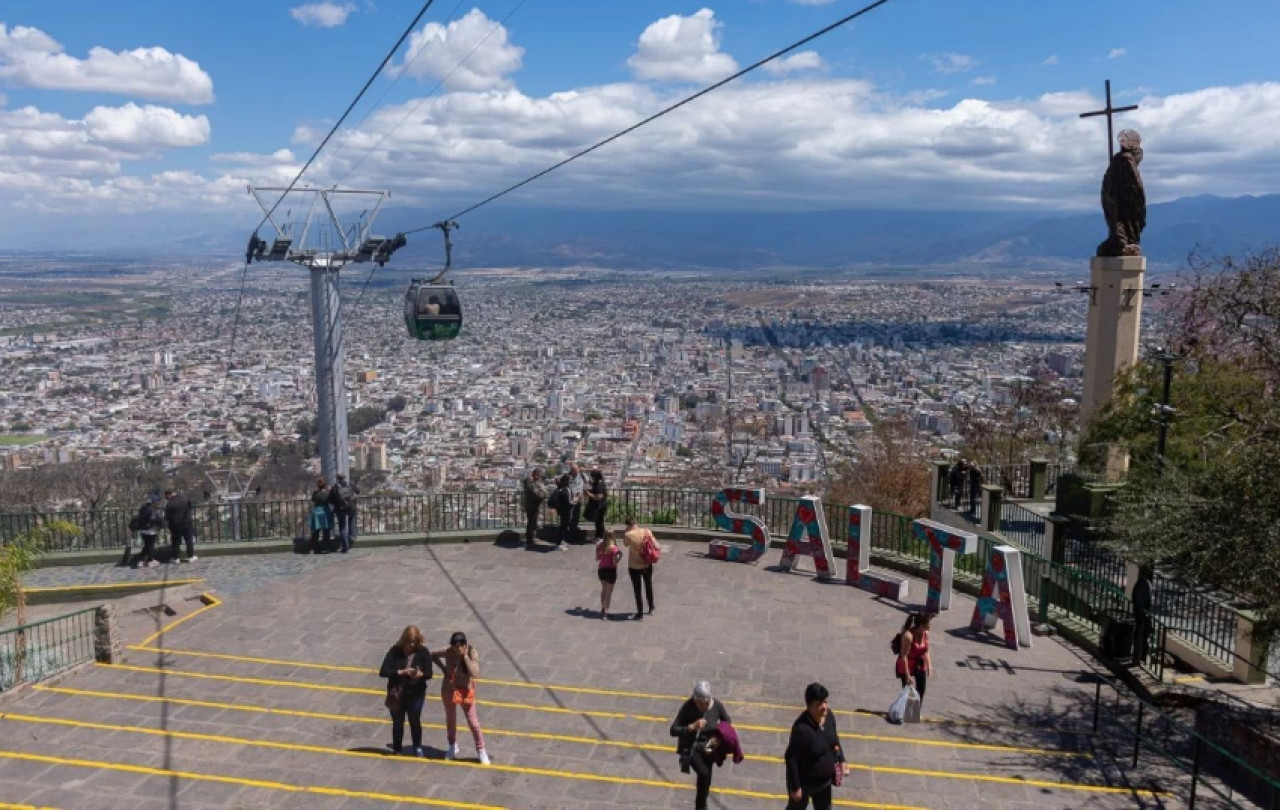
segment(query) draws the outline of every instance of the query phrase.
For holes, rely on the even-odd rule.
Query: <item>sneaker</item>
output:
[[[445,760],[456,760],[458,751],[456,743],[449,744],[445,754]]]
[[[199,557],[194,555],[189,558],[184,560],[184,562],[193,563],[197,562],[199,558],[197,558]]]
[[[151,561],[147,563],[147,567],[157,567],[161,564],[159,562],[155,560],[151,560]]]
[[[478,756],[480,764],[485,765],[491,764],[491,761],[484,749],[478,750]]]
[[[639,612],[634,615],[634,620],[643,620],[644,614],[640,612]]]
[[[560,541],[557,546],[557,549],[562,552],[568,551],[568,544],[564,541]]]
[[[653,615],[656,611],[656,607],[651,605],[649,608],[649,615]]]
[[[423,748],[418,746],[414,746],[412,750],[412,754],[414,757],[421,758],[425,758],[425,753]]]

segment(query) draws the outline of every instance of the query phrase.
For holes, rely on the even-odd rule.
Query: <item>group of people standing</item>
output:
[[[338,473],[331,487],[322,476],[317,479],[316,486],[311,495],[312,506],[308,519],[310,538],[308,552],[312,554],[325,553],[332,549],[333,535],[336,529],[340,553],[348,553],[356,538],[356,516],[358,489],[353,483],[349,483],[345,475]]]
[[[981,500],[981,489],[983,482],[983,474],[980,468],[972,460],[957,459],[948,471],[948,483],[953,509],[959,511],[964,494],[968,493],[967,511],[976,518]]]
[[[141,549],[135,556],[130,542],[126,542],[121,567],[154,567],[160,564],[157,558],[157,544],[160,533],[167,528],[170,536],[171,547],[168,561],[190,563],[198,560],[194,550],[194,523],[193,506],[189,496],[171,489],[165,489],[163,497],[157,492],[151,493],[130,522],[129,528],[141,541]],[[185,540],[185,556],[179,555]]]
[[[568,471],[555,480],[554,486],[548,486],[541,468],[534,468],[522,483],[523,504],[526,516],[525,547],[532,548],[538,532],[540,515],[545,505],[557,513],[559,530],[556,547],[562,551],[567,550],[569,537],[577,538],[581,533],[580,523],[583,518],[594,523],[596,542],[604,538],[609,492],[601,469],[593,469],[589,475],[584,474],[576,462],[570,462]]]
[[[661,548],[650,531],[637,525],[635,519],[629,519],[622,536],[627,558],[627,566],[635,597],[636,610],[633,619],[643,620],[645,602],[648,606],[648,613],[653,614],[656,610],[653,588],[653,569],[661,557]],[[617,580],[617,569],[624,552],[617,544],[614,530],[603,531],[603,536],[597,541],[595,554],[597,566],[597,576],[601,583],[601,600],[600,619],[607,619],[614,586]],[[642,602],[642,585],[646,601]]]
[[[486,766],[490,763],[476,709],[475,683],[480,673],[479,654],[463,632],[453,632],[448,647],[433,651],[429,649],[419,628],[411,625],[405,628],[396,644],[389,649],[381,665],[379,675],[387,680],[385,704],[392,721],[392,736],[391,751],[397,755],[403,753],[404,727],[407,719],[410,731],[413,757],[425,757],[421,720],[427,693],[427,682],[433,678],[434,669],[438,668],[442,676],[440,694],[446,721],[446,759],[457,759],[457,711],[461,707],[475,744],[478,761]]]

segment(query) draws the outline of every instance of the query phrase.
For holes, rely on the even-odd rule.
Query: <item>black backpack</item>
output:
[[[567,489],[562,487],[558,487],[551,496],[548,503],[551,508],[558,511],[566,508],[569,504],[569,494]]]
[[[891,642],[891,649],[894,655],[900,656],[902,651],[903,634],[900,632],[894,636]]]
[[[129,531],[133,532],[137,532],[141,527],[139,517],[136,513],[129,521],[128,526]]]

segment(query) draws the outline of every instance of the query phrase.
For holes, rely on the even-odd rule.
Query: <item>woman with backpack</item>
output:
[[[142,542],[142,550],[133,562],[134,567],[155,567],[160,564],[155,558],[156,547],[158,535],[164,523],[163,512],[159,507],[160,497],[159,493],[151,493],[143,504],[135,517],[130,522],[130,528],[138,532]],[[129,564],[129,549],[126,545],[125,565]]]
[[[445,710],[448,748],[444,757],[448,760],[456,759],[458,752],[456,722],[458,706],[462,707],[477,750],[478,761],[485,766],[490,764],[476,710],[475,679],[479,677],[478,651],[468,643],[466,635],[461,632],[454,632],[450,639],[450,647],[430,653],[444,673],[441,695]]]
[[[893,640],[892,647],[897,657],[895,672],[903,687],[913,686],[923,702],[928,677],[932,676],[932,664],[929,649],[929,628],[934,615],[925,613],[911,613],[908,617],[900,633]]]
[[[634,518],[628,518],[627,528],[623,536],[624,544],[628,550],[628,570],[633,587],[636,606],[635,620],[642,620],[644,615],[641,597],[641,583],[643,583],[651,616],[655,611],[652,577],[654,564],[660,559],[660,549],[650,530],[639,527]]]
[[[330,491],[324,478],[320,476],[316,483],[316,487],[311,496],[312,507],[308,522],[311,532],[309,553],[316,554],[321,553],[321,547],[318,542],[323,538],[324,543],[323,548],[326,553],[330,550],[333,519],[330,503]]]
[[[416,626],[408,626],[403,631],[397,643],[387,652],[379,672],[380,677],[387,679],[387,693],[385,704],[392,718],[393,730],[391,749],[398,756],[402,751],[404,725],[407,716],[410,728],[413,756],[423,758],[421,717],[426,695],[426,681],[432,678],[432,662],[430,654],[424,645],[423,635]]]

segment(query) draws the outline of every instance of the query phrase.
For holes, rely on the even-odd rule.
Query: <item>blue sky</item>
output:
[[[1105,146],[1101,121],[1078,122],[1073,114],[1099,102],[1103,78],[1111,78],[1119,100],[1145,107],[1127,123],[1144,131],[1152,198],[1273,192],[1280,173],[1280,58],[1272,40],[1280,25],[1280,3],[1257,0],[1136,0],[1126,3],[1001,0],[897,0],[814,44],[787,74],[759,74],[521,194],[524,204],[689,208],[982,207],[1080,208],[1094,197]],[[6,0],[0,20],[0,209],[14,222],[33,216],[112,216],[121,212],[230,212],[245,201],[232,193],[248,181],[280,180],[297,167],[418,8],[416,3],[366,2],[310,4],[240,0],[213,2]],[[312,179],[379,184],[411,204],[469,199],[521,176],[860,6],[845,0],[729,0],[723,3],[526,1],[502,28],[496,25],[520,0],[479,3],[438,0],[430,11],[419,58],[397,83],[381,78],[351,123],[374,113]],[[440,76],[493,30],[465,66],[468,78],[419,103]]]

